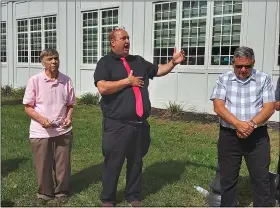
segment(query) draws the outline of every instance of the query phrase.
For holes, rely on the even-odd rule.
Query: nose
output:
[[[247,70],[244,65],[241,69],[241,72],[246,72]]]
[[[57,62],[55,58],[54,57],[51,61],[51,63],[56,63]]]

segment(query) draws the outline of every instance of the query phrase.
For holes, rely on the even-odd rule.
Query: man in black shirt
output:
[[[159,77],[168,74],[174,67],[185,59],[184,51],[176,52],[175,48],[173,58],[169,63],[157,66],[147,61],[140,56],[129,55],[130,42],[128,33],[122,28],[116,28],[111,32],[109,37],[111,48],[111,52],[103,57],[98,61],[94,76],[95,83],[102,97],[101,102],[101,107],[103,115],[102,136],[102,150],[104,157],[104,165],[102,181],[103,189],[100,197],[101,201],[101,206],[114,206],[116,202],[116,193],[118,180],[125,158],[127,159],[127,164],[125,196],[126,201],[133,207],[140,206],[141,179],[142,167],[142,159],[148,151],[150,143],[150,127],[146,119],[151,115],[151,106],[148,93],[149,79],[153,79],[155,76]]]

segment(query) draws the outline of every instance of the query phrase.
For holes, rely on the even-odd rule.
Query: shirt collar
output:
[[[241,80],[237,78],[236,74],[235,74],[233,70],[229,77],[229,80],[233,81],[234,80],[238,80],[242,82],[247,82],[249,80],[256,80],[256,70],[254,69],[253,68],[252,73],[248,79],[244,81]]]
[[[43,78],[46,82],[51,81],[52,81],[52,79],[46,75],[45,70],[45,68],[43,68],[43,71],[41,73]],[[61,73],[59,72],[57,79],[55,81],[60,83],[64,83],[62,82],[64,81]]]
[[[119,60],[123,57],[122,56],[117,54],[113,51],[111,50],[108,54],[108,55],[117,60]],[[133,56],[132,55],[128,55],[126,58],[126,60],[131,60],[131,59]]]

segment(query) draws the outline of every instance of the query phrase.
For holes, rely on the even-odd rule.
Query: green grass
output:
[[[192,187],[195,185],[199,185],[209,190],[208,184],[214,178],[217,159],[217,153],[216,144],[218,136],[218,124],[204,124],[196,122],[170,121],[151,117],[150,119],[152,140],[149,152],[144,159],[142,203],[143,206],[205,206],[205,198]],[[1,189],[2,205],[15,206],[30,206],[36,195],[37,186],[28,137],[29,124],[30,120],[24,113],[23,105],[2,105],[2,143],[1,147],[2,157],[1,171],[2,175]],[[89,106],[76,106],[73,117],[74,139],[72,154],[72,174],[71,178],[72,196],[66,206],[99,206],[99,196],[101,189],[102,162],[103,158],[101,152],[101,112],[99,107]],[[246,168],[242,163],[239,185],[239,200],[241,206],[250,206],[252,199],[250,189],[251,185]],[[278,142],[279,132],[270,130],[272,153],[272,159],[271,170],[275,172],[278,154]],[[119,207],[128,205],[123,201],[123,192],[125,185],[125,168],[123,168],[119,181],[117,197]]]

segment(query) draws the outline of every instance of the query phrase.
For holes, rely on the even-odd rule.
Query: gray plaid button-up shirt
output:
[[[234,115],[240,120],[245,121],[249,121],[260,112],[262,108],[264,103],[271,102],[275,102],[275,95],[273,87],[271,81],[271,79],[266,73],[253,69],[252,74],[247,80],[243,81],[237,78],[237,77],[233,71],[226,72],[219,76],[216,82],[216,85],[213,90],[210,100],[220,99],[225,101],[225,107]],[[234,126],[226,122],[220,118],[220,122],[222,126],[234,129],[236,128]]]

